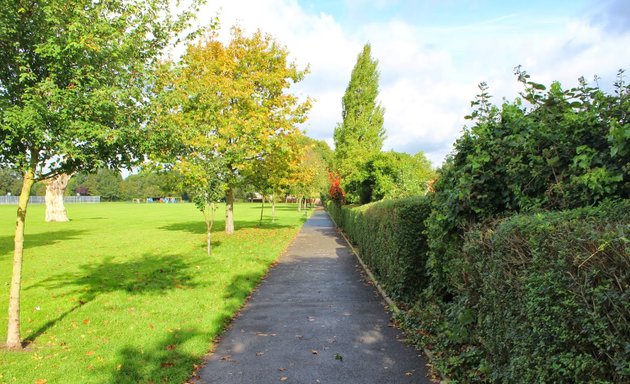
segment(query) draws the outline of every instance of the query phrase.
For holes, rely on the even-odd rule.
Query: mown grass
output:
[[[257,204],[239,204],[235,209],[237,232],[229,237],[223,233],[223,212],[218,211],[213,236],[213,253],[209,258],[205,252],[205,225],[201,214],[190,204],[152,204],[104,203],[92,205],[68,205],[69,223],[44,223],[44,206],[30,205],[27,222],[22,297],[22,336],[29,344],[24,352],[0,351],[0,383],[182,383],[189,377],[211,347],[212,341],[224,328],[272,263],[295,236],[306,216],[289,206],[279,206],[277,223],[272,224],[269,218],[258,228],[259,208]],[[13,238],[16,206],[0,206],[0,344],[6,339],[8,293],[12,262]]]

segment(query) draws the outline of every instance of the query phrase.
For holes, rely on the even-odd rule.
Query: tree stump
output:
[[[52,179],[47,180],[45,200],[46,208],[46,213],[45,218],[46,222],[65,222],[69,221],[63,199],[70,176],[66,174],[61,174]]]

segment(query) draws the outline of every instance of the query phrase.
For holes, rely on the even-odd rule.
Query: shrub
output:
[[[605,204],[599,207],[514,216],[485,227],[477,227],[466,234],[462,253],[455,272],[461,276],[462,283],[450,303],[422,303],[406,315],[405,326],[415,328],[415,342],[433,347],[438,358],[437,366],[453,378],[468,382],[530,383],[534,382],[619,383],[630,381],[630,222],[630,199],[621,202]]]
[[[421,289],[425,284],[425,269],[426,242],[423,234],[424,230],[424,221],[428,215],[430,206],[427,197],[411,197],[397,200],[388,200],[361,206],[345,206],[339,207],[332,203],[328,204],[329,212],[338,225],[344,229],[353,243],[357,245],[362,258],[390,296],[402,303],[411,303],[416,300]]]
[[[342,206],[340,205],[347,203],[345,198],[346,194],[341,185],[341,181],[340,176],[336,175],[329,171],[328,176],[330,184],[329,189],[329,198],[338,206]]]
[[[414,155],[391,151],[374,154],[364,165],[361,173],[363,178],[359,180],[360,186],[355,189],[359,191],[361,204],[387,199],[395,199],[413,196],[420,196],[426,194],[429,181],[435,178],[435,171],[431,169],[431,164],[422,151]]]
[[[481,93],[472,104],[477,108],[472,114],[473,123],[455,143],[455,150],[442,168],[435,186],[434,207],[428,227],[430,253],[429,266],[433,287],[445,301],[450,300],[461,283],[460,276],[453,273],[461,250],[463,233],[473,225],[498,216],[540,210],[560,210],[596,205],[608,198],[630,198],[630,115],[630,85],[626,84],[621,70],[612,95],[590,86],[581,78],[578,86],[567,90],[562,89],[559,83],[553,83],[548,87],[529,81],[529,75],[517,68],[516,73],[524,88],[520,98],[512,102],[505,101],[500,107],[491,106],[486,84],[480,85]]]

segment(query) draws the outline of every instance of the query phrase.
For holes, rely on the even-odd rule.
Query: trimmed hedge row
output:
[[[418,299],[418,295],[426,284],[425,273],[426,241],[423,240],[424,222],[430,211],[430,203],[426,197],[411,197],[403,199],[382,201],[361,206],[338,206],[330,201],[328,205],[328,211],[336,222],[346,233],[352,242],[356,244],[364,261],[389,295],[398,302],[411,304]]]
[[[500,382],[630,382],[630,239],[630,201],[594,208],[586,208],[563,212],[515,216],[493,227],[468,232],[465,244],[463,270],[470,270],[470,281],[462,295],[468,298],[467,305],[471,311],[476,311],[476,339],[483,347],[486,364],[492,368],[492,377]]]
[[[605,204],[595,208],[583,208],[567,211],[517,215],[469,230],[465,236],[463,249],[455,264],[453,274],[458,276],[453,297],[447,301],[431,289],[432,280],[439,277],[428,275],[422,263],[426,261],[426,238],[422,233],[424,225],[421,221],[429,216],[430,207],[426,198],[383,202],[361,207],[329,207],[329,211],[360,249],[362,256],[389,293],[403,302],[416,299],[416,303],[399,319],[415,344],[432,350],[436,368],[454,380],[462,382],[503,383],[563,382],[578,383],[630,383],[630,200]]]

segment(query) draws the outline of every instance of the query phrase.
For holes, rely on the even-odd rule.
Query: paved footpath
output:
[[[216,349],[199,373],[201,383],[236,383],[240,384],[291,383],[325,384],[332,383],[432,383],[426,376],[425,362],[414,349],[399,341],[400,332],[391,326],[384,302],[373,287],[366,282],[356,259],[326,213],[319,209],[305,224],[295,240],[254,294],[222,338]]]

